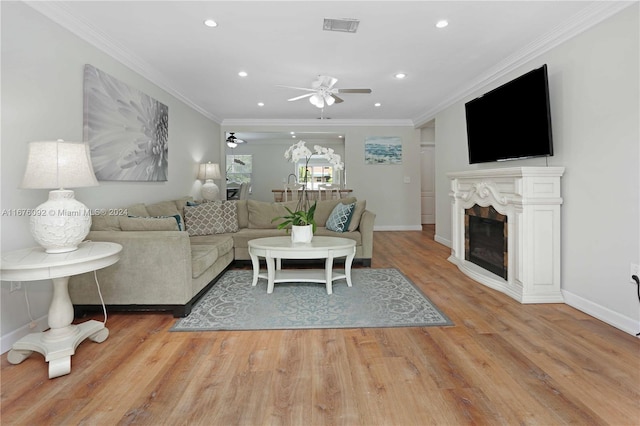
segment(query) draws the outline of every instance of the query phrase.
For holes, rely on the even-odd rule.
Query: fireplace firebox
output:
[[[508,231],[507,216],[500,214],[492,207],[482,207],[476,204],[471,208],[465,210],[465,260],[469,261],[506,280],[508,271]]]

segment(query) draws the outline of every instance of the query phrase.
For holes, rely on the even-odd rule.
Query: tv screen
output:
[[[549,100],[547,66],[543,65],[465,104],[469,158],[470,164],[527,158],[553,155],[553,148]]]

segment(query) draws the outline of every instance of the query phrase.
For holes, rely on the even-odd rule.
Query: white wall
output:
[[[345,164],[346,186],[354,190],[353,195],[360,199],[366,199],[368,210],[376,213],[375,230],[420,230],[420,132],[412,126],[380,125],[359,126],[355,125],[307,126],[300,128],[293,124],[289,126],[263,126],[236,125],[230,127],[223,124],[223,130],[237,132],[276,132],[280,131],[315,132],[330,132],[344,134],[345,143],[343,160]],[[364,144],[366,136],[397,136],[401,138],[403,147],[403,161],[401,165],[365,165],[364,160]],[[290,163],[283,162],[280,166],[276,163],[273,167],[284,167],[273,175],[274,180],[279,182],[293,170]],[[276,154],[283,156],[286,145]],[[405,176],[409,179],[410,183],[404,183]],[[253,164],[260,160],[256,157]],[[246,150],[252,149],[247,145]]]
[[[629,283],[629,263],[640,263],[640,202],[639,61],[638,3],[557,47],[465,100],[469,100],[511,79],[543,64],[548,63],[555,155],[549,158],[549,165],[567,167],[562,181],[562,193],[564,201],[562,208],[562,286],[566,302],[621,329],[634,334],[640,331],[640,309],[635,286]],[[538,159],[477,165],[469,165],[467,156],[464,102],[459,102],[436,116],[437,241],[451,245],[451,210],[447,172],[473,169],[518,166],[545,166],[545,159]]]
[[[24,190],[18,189],[26,163],[27,143],[31,141],[58,139],[82,141],[83,131],[83,64],[91,64],[167,105],[169,112],[169,176],[167,182],[103,182],[97,187],[76,189],[76,197],[90,208],[126,206],[138,202],[150,202],[198,194],[200,182],[196,181],[197,165],[201,160],[220,161],[220,126],[199,114],[145,79],[22,3],[14,2],[1,2],[2,79],[1,178],[1,209],[33,208],[47,199],[47,190]],[[21,291],[12,293],[8,291],[9,283],[2,282],[1,319],[2,351],[7,350],[7,342],[27,332],[22,327],[29,323],[24,295]],[[2,215],[0,223],[1,247],[4,251],[34,246],[27,218]],[[47,282],[26,283],[33,317],[37,319],[46,316],[52,293],[51,284]]]

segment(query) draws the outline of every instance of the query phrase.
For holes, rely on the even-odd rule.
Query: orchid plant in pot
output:
[[[285,208],[289,214],[279,217],[274,218],[272,222],[277,220],[284,219],[284,221],[278,225],[278,229],[284,229],[291,225],[292,233],[292,240],[295,242],[310,242],[312,237],[316,230],[317,225],[314,219],[314,215],[316,208],[316,200],[311,206],[307,189],[307,185],[309,170],[309,161],[314,156],[321,158],[326,158],[333,166],[335,170],[343,170],[344,166],[339,155],[335,153],[333,149],[315,145],[313,153],[307,146],[305,141],[300,141],[291,146],[285,151],[284,156],[286,159],[295,164],[302,160],[305,162],[303,180],[303,187],[295,209],[294,211],[285,206]],[[305,230],[299,229],[299,227],[306,227]]]

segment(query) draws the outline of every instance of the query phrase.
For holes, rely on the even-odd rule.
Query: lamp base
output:
[[[86,206],[75,199],[74,190],[54,190],[49,192],[49,199],[44,203],[38,206],[30,219],[31,231],[35,241],[44,248],[47,253],[62,253],[76,250],[78,246],[85,238],[89,232],[91,225],[91,217],[90,212]]]
[[[212,179],[207,179],[203,185],[201,189],[201,194],[203,199],[211,201],[211,200],[215,200],[219,199],[219,195],[220,191],[217,185],[213,181]]]

